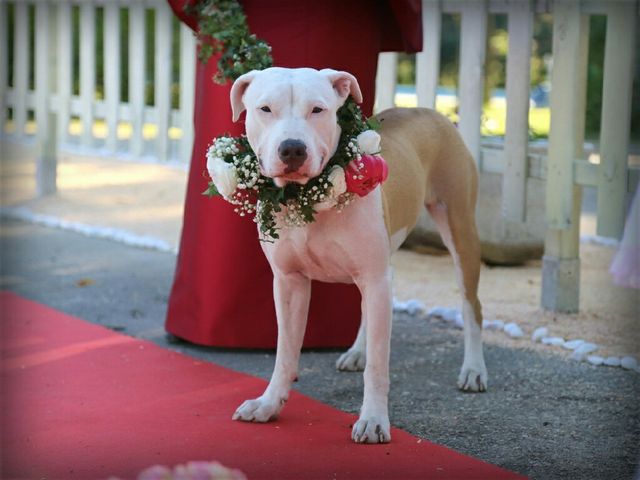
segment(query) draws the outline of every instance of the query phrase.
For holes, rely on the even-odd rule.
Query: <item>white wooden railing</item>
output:
[[[527,211],[526,181],[528,177],[546,178],[546,216],[548,227],[545,243],[542,302],[544,308],[563,311],[577,311],[579,276],[579,217],[582,186],[593,186],[598,188],[598,234],[618,238],[623,229],[625,196],[634,189],[639,175],[627,165],[635,29],[639,10],[639,0],[423,0],[424,51],[417,55],[416,88],[419,106],[434,107],[440,67],[441,22],[443,13],[461,14],[460,65],[458,88],[459,130],[482,172],[501,172],[503,185],[502,210],[507,230],[525,222]],[[42,194],[54,192],[57,151],[69,147],[69,120],[78,116],[82,125],[81,146],[94,149],[97,144],[92,132],[96,119],[106,122],[107,136],[100,148],[109,153],[125,153],[135,158],[148,154],[162,161],[173,158],[186,163],[191,152],[195,55],[194,35],[184,26],[180,26],[179,109],[170,109],[171,30],[174,19],[164,0],[0,0],[0,126],[6,126],[10,107],[13,136],[24,137],[29,110],[35,112],[38,146],[38,191]],[[506,134],[502,150],[483,148],[480,133],[488,14],[508,14],[509,46],[506,93],[507,107]],[[528,150],[529,69],[534,15],[544,12],[554,14],[554,32],[550,138],[547,155],[534,154]],[[607,15],[602,121],[599,164],[588,163],[583,152],[589,15]],[[397,54],[380,55],[376,103],[379,109],[394,105]],[[154,106],[145,106],[145,10],[155,11]],[[121,102],[119,47],[121,43],[119,10],[129,9],[129,60],[125,75],[129,90],[128,102]],[[96,99],[95,19],[97,9],[104,9],[104,99]],[[80,35],[80,92],[72,95],[72,37]],[[13,79],[9,86],[8,69],[8,21],[14,22]],[[158,131],[152,142],[145,141],[144,128],[152,123]],[[131,132],[127,141],[118,138],[118,125],[129,124]],[[181,132],[177,150],[173,154],[171,129],[177,127]],[[35,89],[28,88],[30,64],[35,64]],[[31,34],[35,35],[35,58],[29,58],[28,42]],[[71,24],[73,8],[80,9],[79,28]],[[35,27],[32,32],[29,21],[29,9],[35,9]],[[8,5],[13,5],[13,19],[7,17]]]
[[[137,158],[147,155],[160,161],[175,160],[187,162],[191,152],[195,64],[195,40],[191,30],[180,24],[179,43],[179,108],[171,109],[172,31],[176,20],[165,0],[0,0],[0,125],[5,127],[9,119],[13,137],[24,137],[28,130],[28,113],[34,112],[38,140],[47,144],[41,155],[52,157],[39,164],[40,194],[55,190],[55,150],[77,146],[108,154],[126,155]],[[154,47],[152,60],[146,55],[147,26],[145,17],[147,10],[153,10]],[[154,91],[153,106],[145,106],[145,89],[151,79],[146,78],[146,62],[154,61],[153,87]],[[104,58],[104,99],[96,97],[96,58]],[[13,22],[13,80],[9,86],[8,69],[8,23]],[[96,16],[101,9],[103,38],[101,56],[96,55]],[[73,94],[72,55],[79,55],[79,94]],[[121,67],[120,48],[123,41],[128,41],[128,65],[124,66],[124,80],[121,84]],[[128,39],[121,36],[120,9],[128,9]],[[71,118],[78,118],[82,133],[77,140],[68,135]],[[94,136],[95,121],[103,121],[107,132],[102,141]],[[122,102],[121,96],[124,81],[128,86],[128,101]],[[35,75],[35,87],[30,89],[28,80],[31,67]],[[33,57],[28,47],[31,34],[36,37]],[[79,52],[73,52],[73,35],[79,36]],[[79,9],[79,22],[75,26],[72,21],[73,9]],[[117,130],[124,125],[129,131],[124,140]],[[32,11],[36,21],[31,26],[29,18]],[[8,16],[9,4],[14,8],[12,17]],[[12,110],[12,118],[8,118],[8,109]]]
[[[417,55],[416,86],[419,106],[434,108],[438,81],[442,13],[461,14],[460,65],[458,86],[459,130],[482,171],[502,173],[502,212],[507,231],[525,220],[527,211],[526,179],[533,175],[546,180],[546,214],[547,230],[543,263],[542,306],[552,310],[574,312],[578,310],[580,269],[579,252],[579,229],[582,186],[596,187],[598,192],[597,233],[602,236],[620,238],[624,227],[626,198],[638,185],[638,170],[629,168],[628,161],[635,33],[640,5],[637,0],[423,0],[424,50]],[[487,15],[496,13],[508,15],[509,49],[507,57],[506,101],[507,105],[506,133],[502,150],[482,149],[480,133],[487,26]],[[553,13],[553,57],[550,134],[547,155],[533,155],[528,148],[529,73],[534,17],[538,13]],[[607,15],[601,131],[599,144],[600,164],[588,163],[583,147],[584,138],[589,20],[590,15]],[[396,54],[383,54],[379,72],[377,104],[380,109],[392,106],[395,83]]]

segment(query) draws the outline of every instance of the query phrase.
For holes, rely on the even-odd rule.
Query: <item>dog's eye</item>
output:
[[[271,110],[268,106],[264,106],[259,109],[264,112],[269,113],[271,112]]]
[[[312,113],[316,114],[319,113],[320,113],[325,110],[324,109],[320,107],[315,107],[312,109]]]

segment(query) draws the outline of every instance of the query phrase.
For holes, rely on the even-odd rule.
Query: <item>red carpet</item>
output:
[[[239,403],[262,392],[265,381],[168,351],[148,342],[134,339],[91,324],[9,293],[0,293],[1,341],[2,478],[49,478],[105,479],[111,476],[133,479],[140,470],[155,464],[173,465],[193,460],[216,460],[227,466],[241,469],[250,479],[377,479],[478,478],[487,479],[520,478],[510,472],[417,438],[396,428],[391,445],[353,445],[349,439],[351,425],[355,417],[294,392],[279,421],[267,424],[249,424],[230,421],[230,417]]]

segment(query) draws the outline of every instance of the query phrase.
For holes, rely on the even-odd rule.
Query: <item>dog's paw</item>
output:
[[[488,380],[488,376],[486,368],[484,365],[480,366],[471,366],[463,365],[458,380],[458,388],[463,391],[468,392],[484,392],[487,390]]]
[[[357,443],[366,443],[370,444],[383,443],[389,443],[391,439],[390,424],[387,415],[376,415],[366,416],[362,415],[359,419],[353,426],[351,436],[353,441]]]
[[[363,371],[365,367],[366,359],[365,352],[360,350],[354,349],[349,349],[344,353],[340,356],[336,362],[336,366],[337,370],[342,371]]]
[[[258,422],[262,423],[274,420],[277,418],[282,406],[281,404],[276,404],[269,402],[262,397],[256,398],[258,399],[247,400],[240,405],[232,416],[232,420],[237,420],[251,422]]]

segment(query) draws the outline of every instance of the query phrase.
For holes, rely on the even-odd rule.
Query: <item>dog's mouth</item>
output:
[[[273,179],[275,185],[282,188],[283,187],[290,183],[296,183],[304,185],[308,182],[310,178],[308,175],[295,172],[274,176]]]

